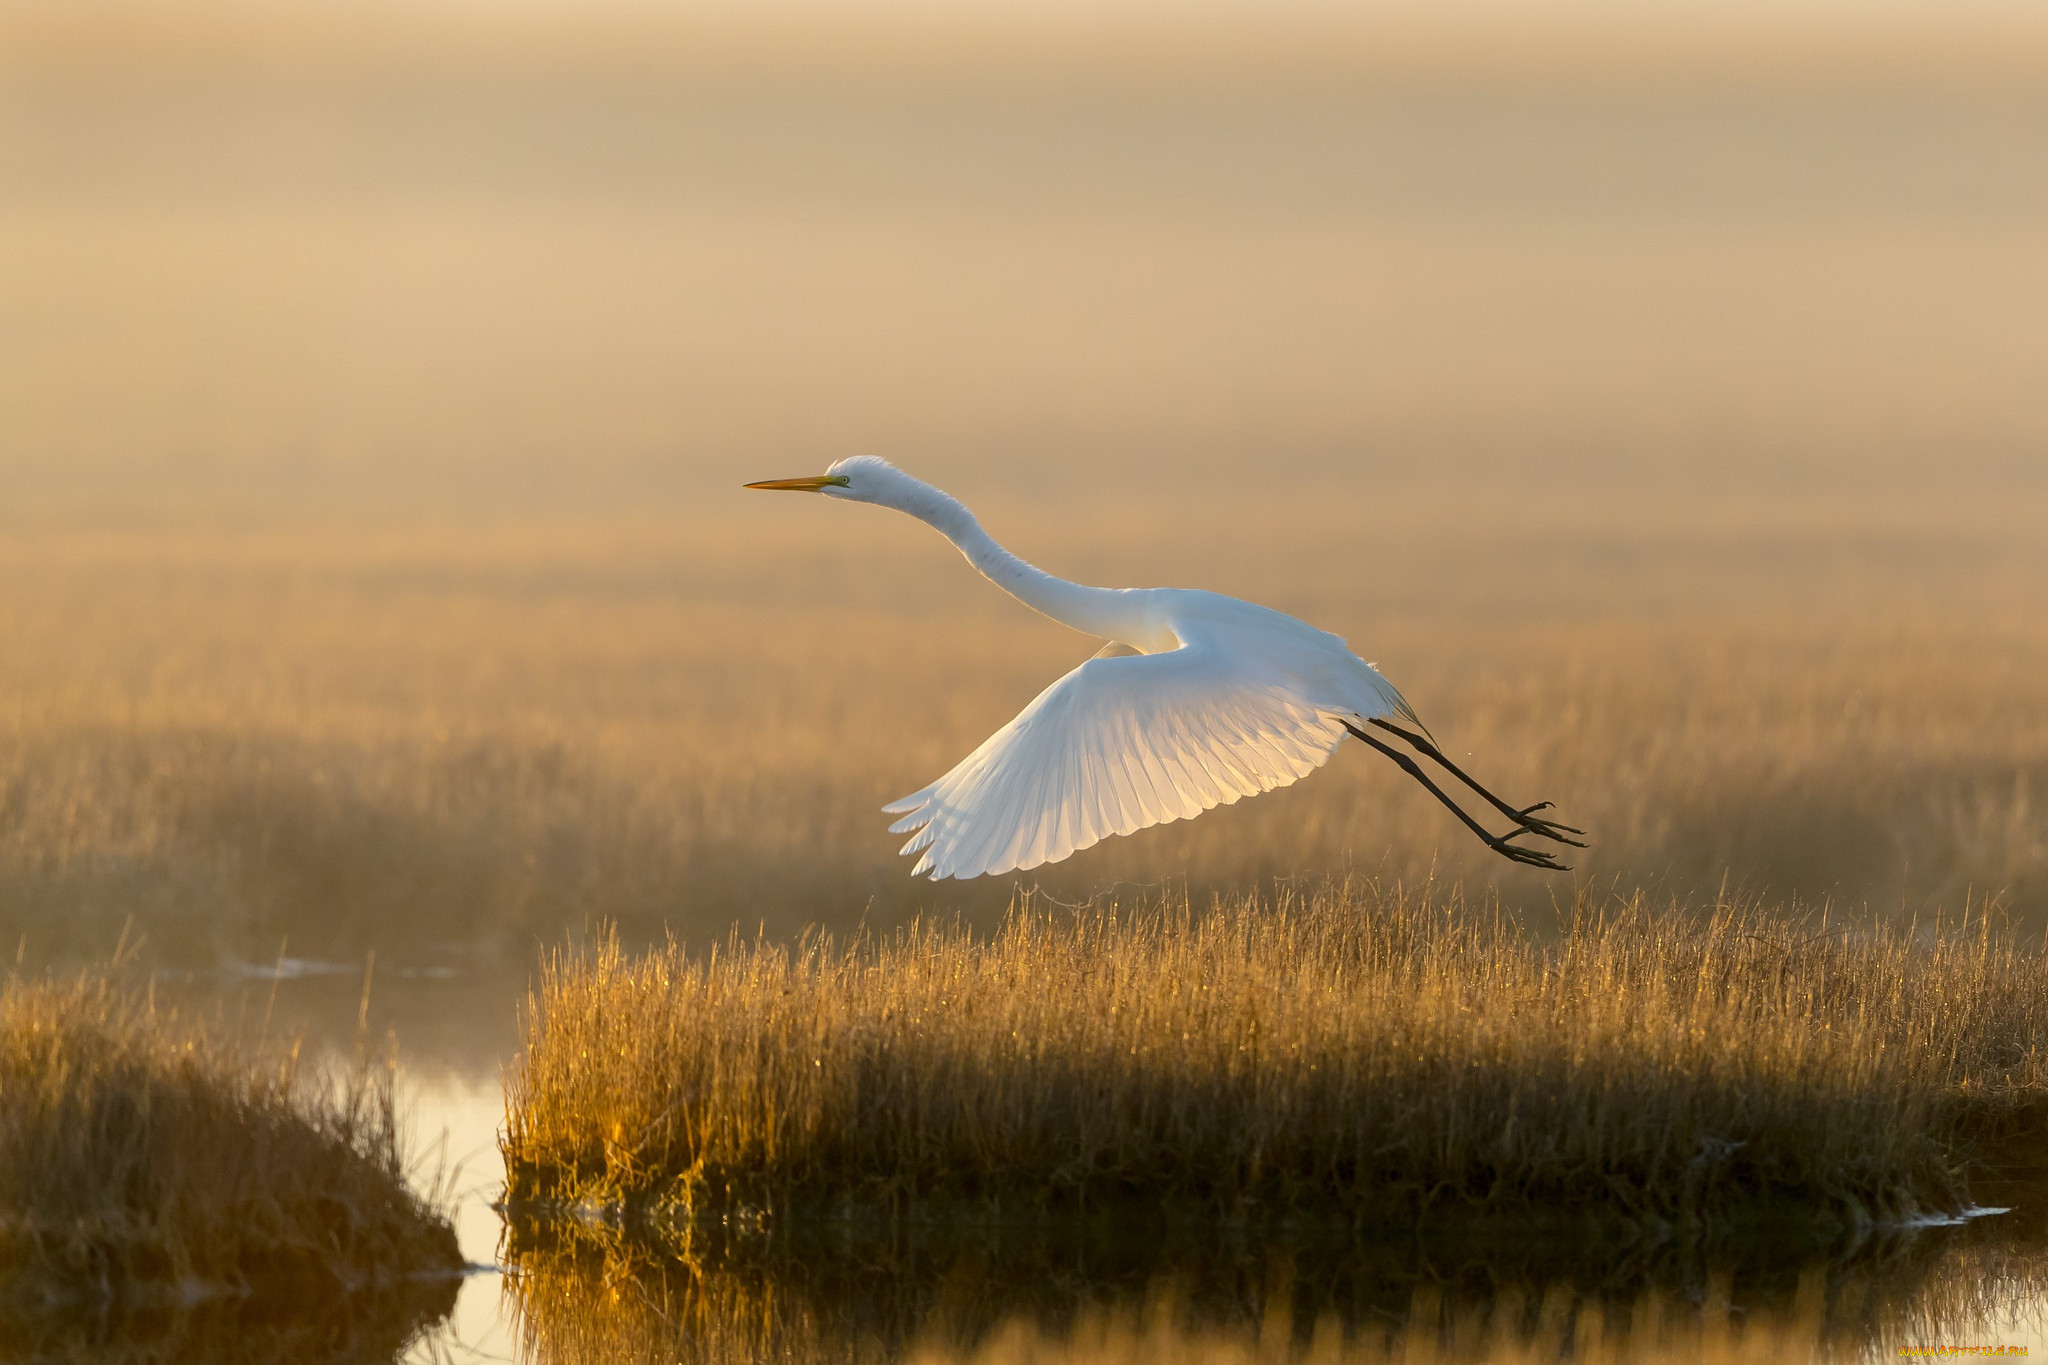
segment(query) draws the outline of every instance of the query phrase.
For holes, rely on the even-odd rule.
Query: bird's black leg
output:
[[[1425,774],[1412,758],[1368,735],[1345,721],[1346,728],[1352,735],[1392,760],[1448,808],[1491,849],[1512,861],[1551,870],[1570,870],[1569,866],[1560,863],[1549,853],[1512,844],[1510,840],[1522,834],[1535,832],[1524,826],[1504,836],[1495,836],[1479,824]]]
[[[1560,843],[1583,848],[1587,844],[1567,836],[1584,834],[1582,830],[1535,816],[1534,812],[1549,808],[1551,802],[1541,802],[1530,807],[1517,809],[1500,799],[1463,771],[1426,737],[1392,724],[1381,718],[1372,718],[1368,723],[1398,736],[1441,766],[1528,832]]]

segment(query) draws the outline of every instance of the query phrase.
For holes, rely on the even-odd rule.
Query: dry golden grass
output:
[[[1956,1210],[1967,1200],[1967,1169],[2000,1133],[2037,1132],[2048,1097],[2048,981],[2039,952],[1981,930],[1932,938],[1724,904],[1693,912],[1640,899],[1575,919],[1550,943],[1499,917],[1356,884],[1191,912],[1182,904],[1069,913],[1026,905],[990,940],[922,926],[871,944],[739,942],[700,956],[676,946],[636,959],[611,944],[551,961],[528,1007],[526,1048],[508,1082],[507,1197],[515,1206],[596,1205],[687,1225],[726,1217],[951,1220],[1089,1214],[1115,1219],[1228,1218],[1380,1225],[1487,1216],[1619,1231],[1780,1220],[1852,1227]]]
[[[926,530],[882,513],[745,495],[737,485],[873,450],[960,493],[1020,554],[1092,582],[1210,586],[1305,615],[1381,662],[1477,775],[1514,796],[1554,798],[1597,836],[1581,884],[1701,898],[1728,888],[1923,917],[1987,897],[2048,928],[2048,423],[2034,319],[2048,311],[2037,34],[1758,31],[1722,50],[1627,26],[1405,48],[1351,31],[1061,28],[953,43],[780,22],[733,36],[563,19],[29,6],[0,18],[0,259],[0,418],[0,928],[37,952],[104,951],[132,913],[163,952],[255,959],[488,944],[512,963],[595,915],[644,940],[961,910],[993,923],[1013,888],[911,884],[875,807],[942,772],[1094,646],[1001,601]],[[1540,911],[1562,884],[1506,867],[1362,749],[1290,791],[1091,850],[1035,879],[1069,901],[1122,881],[1236,888],[1354,868],[1414,885],[1433,873]]]
[[[38,952],[103,953],[131,915],[164,952],[268,962],[286,937],[297,955],[416,955],[452,942],[493,946],[510,961],[598,916],[635,941],[719,938],[734,923],[786,933],[954,910],[993,924],[1016,884],[913,883],[877,808],[942,772],[1092,646],[1003,600],[924,529],[870,509],[739,502],[708,516],[369,539],[347,530],[309,540],[52,537],[7,546],[0,582],[0,923]],[[1774,530],[1740,507],[1688,546],[1678,490],[1649,491],[1546,530],[1440,482],[1376,492],[1389,509],[1372,542],[1348,543],[1342,517],[1247,505],[1251,523],[1288,553],[1220,569],[1186,546],[1228,536],[1229,509],[1204,495],[1116,541],[1090,522],[1047,536],[1067,510],[976,491],[963,487],[1022,551],[1084,578],[1212,585],[1291,609],[1346,634],[1397,679],[1459,760],[1505,795],[1553,799],[1595,839],[1572,879],[1516,870],[1483,850],[1423,793],[1357,745],[1295,788],[1103,845],[1021,879],[1070,902],[1123,883],[1232,890],[1353,869],[1409,885],[1460,882],[1537,916],[1578,888],[1706,899],[1725,891],[1835,903],[1908,921],[1992,901],[2025,927],[2048,925],[2048,619],[2038,547],[2017,524],[1991,527],[1981,556],[1924,544],[1888,563],[1855,547],[1904,513],[1868,507],[1838,525]],[[1503,585],[1531,581],[1542,601],[1502,610]],[[1974,513],[1937,507],[1944,537],[1961,536]],[[1124,487],[1103,512],[1145,505],[1147,495]]]
[[[37,1324],[62,1324],[58,1337],[109,1317],[158,1316],[241,1300],[272,1316],[324,1318],[337,1303],[372,1303],[407,1327],[445,1312],[461,1262],[449,1216],[410,1186],[397,1128],[389,1070],[366,1066],[335,1080],[306,1074],[295,1049],[247,1047],[101,978],[63,984],[11,981],[0,1000],[0,1266],[0,1294],[12,1333],[33,1338]]]

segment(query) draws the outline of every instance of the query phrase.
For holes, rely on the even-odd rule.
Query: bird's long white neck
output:
[[[1086,586],[1055,577],[1021,559],[994,540],[965,506],[941,490],[905,475],[903,489],[886,504],[930,524],[953,543],[980,573],[1029,607],[1054,620],[1092,636],[1119,641],[1147,651],[1161,646],[1159,625],[1149,619],[1143,592]]]

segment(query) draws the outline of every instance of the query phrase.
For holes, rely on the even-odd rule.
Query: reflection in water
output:
[[[1894,1234],[1827,1249],[1768,1244],[1598,1248],[1556,1237],[1429,1238],[1329,1246],[1255,1244],[1222,1228],[1164,1239],[1072,1238],[986,1228],[976,1235],[866,1235],[849,1226],[767,1234],[688,1234],[654,1246],[600,1229],[515,1225],[508,1240],[509,1267],[527,1354],[541,1365],[653,1361],[976,1361],[1301,1360],[1638,1358],[1673,1353],[1696,1359],[1768,1360],[1893,1351],[1905,1344],[2011,1344],[2013,1331],[2040,1333],[2048,1260],[1980,1227]]]
[[[368,1365],[391,1361],[413,1343],[430,1343],[456,1301],[459,1282],[440,1276],[327,1301],[221,1298],[184,1306],[143,1311],[51,1314],[18,1311],[18,1303],[0,1313],[0,1357],[14,1365],[56,1365],[60,1362],[94,1362],[98,1365],[141,1365],[145,1362],[292,1362],[296,1365]]]
[[[504,1229],[494,1206],[503,1193],[503,1165],[497,1142],[504,1111],[502,1093],[495,1072],[462,1076],[416,1075],[409,1123],[426,1166],[438,1170],[454,1206],[452,1212],[462,1253],[473,1269],[455,1303],[448,1322],[406,1359],[421,1365],[462,1365],[515,1359],[516,1345],[501,1299],[501,1276],[496,1269]]]

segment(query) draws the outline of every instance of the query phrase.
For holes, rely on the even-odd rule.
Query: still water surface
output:
[[[503,1118],[503,1098],[496,1072],[488,1074],[405,1078],[412,1096],[412,1129],[416,1146],[429,1144],[453,1174],[456,1220],[463,1256],[472,1266],[489,1267],[472,1273],[461,1288],[450,1323],[440,1335],[415,1345],[406,1358],[410,1361],[507,1361],[519,1358],[514,1316],[503,1292],[503,1274],[497,1269],[503,1226],[493,1206],[503,1186],[503,1163],[496,1143]]]

